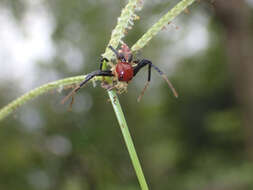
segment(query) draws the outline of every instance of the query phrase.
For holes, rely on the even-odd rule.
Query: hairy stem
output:
[[[122,109],[117,95],[115,91],[108,91],[108,94],[110,98],[116,116],[123,136],[130,156],[132,163],[142,190],[148,190],[148,187],[141,167],[135,148],[130,134],[128,128]],[[136,10],[140,10],[142,7],[141,0],[129,0],[129,2],[123,10],[122,9],[121,15],[118,19],[118,21],[117,25],[113,31],[112,32],[111,39],[108,45],[109,46],[110,45],[116,48],[125,34],[125,29],[130,29],[128,26],[132,24],[134,19],[137,15],[135,13]],[[103,56],[110,60],[113,58],[113,52],[107,47],[105,52]]]
[[[148,190],[148,188],[142,169],[136,152],[129,132],[127,124],[116,93],[113,91],[108,91],[109,96],[113,107],[120,126],[126,145],[132,161],[133,165],[134,168],[142,190]],[[132,52],[140,49],[143,47],[165,26],[188,6],[194,2],[194,0],[183,0],[179,3],[170,11],[164,16],[150,29],[142,36],[132,48]],[[119,42],[121,38],[114,38],[113,32],[111,38],[109,45],[111,45],[115,47],[117,47]],[[112,57],[112,52],[107,48],[105,53],[104,56],[108,56],[107,58],[111,59]],[[118,32],[122,34],[115,35],[118,36],[124,36],[124,28]],[[121,17],[117,20],[119,21],[119,25],[121,20],[122,22]],[[115,44],[110,44],[111,42],[115,42]],[[133,13],[134,9],[129,13]],[[132,16],[128,14],[129,18]],[[123,14],[124,9],[121,13]],[[117,25],[115,29],[114,30],[119,26]],[[127,19],[126,17],[125,22]],[[111,54],[108,53],[111,52]],[[126,22],[125,25],[126,27]]]
[[[80,82],[85,79],[83,78],[86,76],[75,76],[77,77],[72,77],[48,83],[34,89],[21,96],[15,100],[11,102],[0,110],[0,120],[4,119],[7,116],[19,107],[26,103],[28,101],[34,98],[51,90],[54,89],[61,87],[63,87],[66,85],[74,84],[75,83]]]
[[[157,22],[136,42],[132,47],[131,49],[132,51],[136,51],[142,49],[153,37],[167,25],[177,16],[182,12],[196,0],[183,0],[180,2],[166,14]]]
[[[128,4],[125,7],[122,11],[120,17],[118,18],[116,27],[112,30],[111,38],[109,42],[108,46],[110,45],[115,48],[118,46],[121,40],[125,35],[125,33],[127,29],[131,29],[133,24],[134,24],[134,20],[138,19],[138,17],[135,13],[136,11],[140,11],[142,9],[143,3],[144,0],[129,0]],[[109,59],[109,60],[113,58],[113,52],[107,47],[105,52],[103,55],[103,57],[105,57]]]

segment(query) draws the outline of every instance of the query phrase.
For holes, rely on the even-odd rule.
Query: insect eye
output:
[[[123,54],[121,52],[118,57],[119,60],[124,61],[125,61],[125,58]]]

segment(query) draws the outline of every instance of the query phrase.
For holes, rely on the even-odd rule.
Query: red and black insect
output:
[[[133,60],[133,55],[130,49],[126,44],[122,44],[120,49],[118,51],[116,50],[111,46],[108,47],[115,53],[117,59],[117,63],[113,69],[109,70],[102,70],[104,61],[109,62],[109,60],[105,58],[101,58],[100,69],[98,70],[90,73],[86,76],[84,81],[79,84],[71,93],[63,99],[63,103],[71,96],[73,97],[74,93],[75,93],[84,85],[90,80],[94,77],[96,76],[115,77],[117,81],[126,83],[126,84],[130,82],[132,79],[140,70],[141,69],[147,65],[148,67],[148,78],[147,82],[138,99],[138,101],[140,100],[144,93],[151,79],[151,68],[154,68],[165,80],[168,84],[172,91],[175,97],[179,97],[175,89],[164,73],[156,66],[150,61],[146,59],[138,60]],[[113,88],[114,86],[110,87]],[[73,98],[72,101],[73,103]]]

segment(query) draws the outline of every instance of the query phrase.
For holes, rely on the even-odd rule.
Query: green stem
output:
[[[142,190],[148,190],[148,187],[142,170],[137,154],[135,150],[133,142],[129,131],[128,128],[121,106],[116,93],[114,92],[116,91],[108,91],[108,94],[112,103],[113,108],[115,112],[118,122],[126,144],[131,160],[136,173],[138,179]]]
[[[180,2],[174,7],[157,22],[136,42],[132,47],[131,49],[132,51],[136,51],[142,49],[154,36],[166,26],[177,16],[182,12],[196,0],[183,0]]]
[[[26,93],[20,97],[15,100],[11,102],[0,110],[0,120],[4,119],[7,116],[19,107],[26,103],[28,101],[36,97],[53,89],[76,83],[81,81],[84,80],[85,76],[82,75],[82,76],[71,77],[56,81],[45,84]]]
[[[108,94],[110,98],[116,116],[127,147],[132,163],[142,190],[148,190],[148,187],[141,167],[132,139],[130,134],[128,128],[123,112],[121,108],[117,94],[113,91],[108,91]],[[112,32],[111,39],[109,43],[109,45],[114,46],[112,47],[117,48],[118,45],[125,34],[125,30],[129,28],[129,23],[132,23],[135,17],[136,17],[135,12],[137,10],[142,8],[141,0],[129,0],[129,1],[125,8],[122,10],[121,15],[118,19],[118,22],[115,28]],[[110,60],[113,58],[113,52],[107,47],[105,53],[102,55]]]
[[[114,110],[119,124],[126,144],[130,157],[142,190],[148,190],[148,188],[142,169],[138,158],[136,153],[134,145],[131,138],[125,118],[119,102],[119,100],[115,92],[113,91],[108,91],[109,96]],[[165,26],[181,12],[188,6],[194,2],[194,0],[183,0],[178,4],[170,11],[155,24],[148,32],[143,35],[131,49],[134,51],[138,50],[145,46],[152,38],[154,36]],[[112,35],[111,40],[109,44],[111,45],[111,41],[115,42],[114,47],[117,47],[119,42],[120,38],[114,38],[112,32]],[[105,54],[104,55],[104,56],[108,56],[107,58],[111,59],[113,54],[109,54],[110,52],[107,47]],[[123,36],[123,33],[124,29],[118,32]],[[116,29],[118,25],[117,25],[115,29]],[[131,18],[131,15],[127,15],[130,16]],[[119,36],[119,33],[118,35],[115,36]],[[114,41],[112,40],[117,39]],[[123,15],[123,10],[122,13]],[[126,18],[125,21],[127,20]]]
[[[143,0],[129,0],[127,5],[122,9],[120,17],[119,16],[117,24],[116,26],[112,31],[111,37],[108,45],[110,45],[115,48],[117,48],[121,40],[125,35],[127,29],[131,29],[134,22],[133,22],[138,16],[134,13],[137,11],[141,10],[143,5]],[[107,47],[105,53],[101,56],[108,58],[109,60],[113,58],[114,53]]]

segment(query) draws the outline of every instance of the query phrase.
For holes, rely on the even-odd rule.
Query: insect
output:
[[[168,84],[168,85],[171,89],[175,97],[179,97],[175,89],[164,73],[156,66],[149,60],[145,59],[139,60],[133,60],[133,55],[130,49],[126,44],[122,44],[119,50],[118,51],[111,46],[108,47],[114,52],[115,56],[116,54],[117,62],[115,66],[114,66],[109,70],[102,70],[103,68],[103,63],[105,62],[109,62],[109,60],[105,58],[101,58],[100,68],[99,70],[89,73],[82,82],[67,95],[62,101],[63,104],[68,98],[72,96],[72,98],[71,105],[72,105],[74,98],[73,100],[73,95],[84,85],[95,76],[113,77],[114,81],[116,81],[116,84],[111,86],[109,85],[103,85],[108,89],[116,88],[120,91],[125,91],[126,88],[128,84],[139,71],[146,66],[148,66],[148,79],[139,97],[138,96],[138,101],[140,101],[151,80],[151,68],[154,68],[163,78]]]

